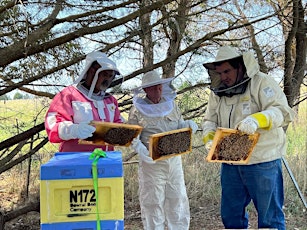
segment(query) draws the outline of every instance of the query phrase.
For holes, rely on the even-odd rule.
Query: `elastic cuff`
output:
[[[213,140],[215,133],[214,131],[211,131],[209,132],[205,135],[203,139],[203,143],[206,144],[208,141]]]
[[[270,130],[272,126],[272,122],[271,118],[267,116],[261,112],[260,112],[253,114],[250,116],[257,120],[259,128]]]

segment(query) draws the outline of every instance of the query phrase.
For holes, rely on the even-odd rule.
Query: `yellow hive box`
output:
[[[141,126],[121,123],[102,122],[98,121],[93,121],[89,123],[97,128],[96,129],[96,130],[93,134],[93,136],[84,140],[79,140],[79,144],[85,144],[102,145],[123,146],[127,147],[131,145],[132,140],[139,135],[143,128]]]
[[[93,181],[90,179],[81,179],[79,180],[61,180],[41,181],[40,189],[42,198],[40,202],[41,207],[41,223],[71,222],[96,220],[96,203],[95,192],[93,186]],[[98,179],[98,194],[99,202],[98,207],[100,220],[119,220],[124,219],[123,178],[104,178],[102,179]]]
[[[215,134],[211,148],[206,159],[209,162],[228,163],[243,164],[247,164],[252,154],[253,150],[255,146],[258,141],[260,135],[261,134],[257,133],[250,135],[245,134],[241,133],[237,130],[218,127]],[[233,134],[237,134],[238,137],[242,137],[246,138],[240,140],[245,140],[245,142],[240,142],[236,140],[230,145],[228,150],[233,150],[232,152],[228,151],[232,154],[236,154],[236,152],[238,152],[243,148],[245,144],[250,144],[249,148],[245,151],[244,152],[244,157],[239,159],[233,160],[226,160],[221,157],[220,156],[221,143],[224,139],[224,138],[228,137]]]
[[[41,165],[40,186],[40,203],[41,229],[52,229],[56,225],[56,229],[66,229],[60,226],[68,226],[73,229],[71,226],[83,225],[88,227],[97,221],[97,206],[96,197],[94,186],[92,167],[93,160],[89,159],[91,152],[75,152],[71,153],[57,153],[45,164]],[[99,158],[97,163],[98,205],[99,220],[105,224],[108,223],[112,224],[116,222],[123,224],[124,216],[124,186],[123,173],[122,154],[118,151],[108,151],[105,158]]]
[[[166,132],[154,134],[150,136],[149,141],[149,149],[150,157],[155,161],[167,159],[176,156],[189,153],[192,151],[192,139],[191,141],[192,132],[191,128],[181,128],[183,129],[174,130]],[[159,142],[164,139],[162,138],[168,138],[172,141],[169,144],[167,151],[170,152],[165,155],[162,155],[159,150]],[[181,145],[184,145],[184,151],[179,150],[182,147],[177,147]]]

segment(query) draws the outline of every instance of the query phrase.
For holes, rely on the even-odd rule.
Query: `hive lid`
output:
[[[192,132],[191,128],[181,128],[183,129],[179,129],[161,133],[154,134],[150,136],[149,141],[149,153],[151,158],[155,161],[167,159],[171,157],[172,157],[184,154],[189,153],[192,151],[192,142],[191,137]],[[161,143],[161,139],[163,141],[163,137],[168,139],[164,139],[166,141],[171,140],[170,144],[167,149],[167,151],[171,154],[162,155],[161,152],[158,147],[159,143]],[[185,144],[181,146],[183,148],[181,152],[179,148],[178,148],[180,144]]]
[[[92,172],[92,166],[93,160],[89,159],[91,152],[58,152],[46,163],[41,165],[40,170],[40,180],[55,180],[70,179],[91,178],[93,177]],[[97,163],[97,167],[98,177],[108,178],[111,177],[123,177],[122,153],[119,151],[108,151],[105,158],[100,158]]]
[[[96,121],[93,121],[89,123],[97,128],[96,129],[96,130],[93,134],[93,136],[84,140],[79,139],[79,144],[83,144],[102,145],[123,146],[127,147],[131,145],[132,140],[139,135],[143,128],[141,126],[122,123],[116,123]]]
[[[240,164],[247,164],[252,154],[253,150],[255,146],[258,141],[260,134],[256,132],[256,133],[249,135],[241,133],[239,130],[234,129],[230,129],[218,127],[215,134],[211,148],[206,159],[209,162],[229,163]],[[230,141],[227,143],[222,143],[222,141]],[[246,148],[246,151],[243,151],[243,148]],[[234,135],[231,138],[230,135]]]

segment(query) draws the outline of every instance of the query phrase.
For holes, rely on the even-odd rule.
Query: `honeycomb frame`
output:
[[[161,133],[151,135],[149,139],[149,153],[151,158],[155,161],[164,160],[172,157],[177,156],[184,154],[190,153],[192,150],[192,132],[191,128],[181,128],[183,129],[179,129]],[[188,148],[186,151],[175,153],[177,152],[171,153],[173,154],[162,155],[159,153],[158,148],[158,143],[161,138],[163,138],[167,136],[170,136],[175,135],[179,133],[186,133],[184,132],[188,133],[189,137],[189,141]],[[174,140],[173,144],[177,144],[176,143]],[[176,140],[177,141],[182,141],[180,140]]]
[[[253,134],[248,135],[248,137],[252,142],[250,147],[247,153],[246,152],[247,156],[245,159],[235,160],[219,160],[218,157],[219,152],[218,154],[219,145],[224,138],[232,134],[236,134],[243,135],[239,130],[234,129],[230,129],[218,127],[215,134],[213,141],[212,146],[206,158],[206,161],[211,162],[225,163],[242,164],[248,164],[249,161],[252,155],[252,153],[258,141],[260,134],[257,132]]]
[[[131,144],[132,140],[140,134],[143,128],[141,126],[122,123],[100,122],[102,121],[93,121],[88,124],[95,126],[96,127],[96,131],[94,132],[92,137],[85,139],[81,139],[77,142],[80,144],[94,145],[113,146],[120,146],[129,147]],[[119,143],[113,144],[115,143],[109,143],[106,141],[107,137],[106,134],[112,130],[116,130],[117,129],[124,129],[133,131],[134,133],[126,142],[121,144]]]

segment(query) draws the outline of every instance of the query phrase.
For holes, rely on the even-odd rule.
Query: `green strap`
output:
[[[95,149],[89,157],[90,160],[93,160],[92,165],[93,182],[94,186],[95,193],[96,199],[96,216],[97,230],[98,230],[102,229],[100,227],[99,207],[98,206],[99,203],[98,198],[98,180],[97,169],[97,165],[99,158],[103,158],[107,157],[106,153],[103,150],[99,149]]]

